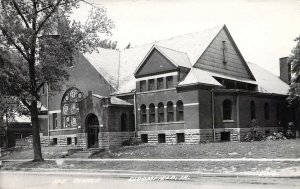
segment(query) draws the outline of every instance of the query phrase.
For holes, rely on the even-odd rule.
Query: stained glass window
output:
[[[80,123],[79,110],[78,101],[80,101],[83,97],[83,93],[79,90],[76,88],[70,88],[70,89],[66,91],[63,97],[62,104],[62,120],[63,128],[78,127]]]

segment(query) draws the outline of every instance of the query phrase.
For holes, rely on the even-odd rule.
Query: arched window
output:
[[[146,123],[147,121],[147,120],[146,105],[142,104],[140,108],[140,114],[141,118],[139,119],[141,119],[141,123]]]
[[[174,121],[174,109],[173,104],[170,100],[167,104],[167,121],[170,122]]]
[[[163,103],[159,103],[158,106],[158,122],[164,122],[164,104]]]
[[[127,126],[128,122],[127,116],[124,112],[121,116],[121,131],[126,131],[127,130]]]
[[[264,105],[265,116],[265,120],[269,120],[269,105],[270,104],[266,103]]]
[[[183,102],[179,100],[180,101],[177,101],[176,105],[177,109],[176,107],[176,113],[177,121],[183,121],[184,119],[184,113]]]
[[[62,116],[61,116],[63,128],[73,127],[77,127],[79,124],[79,107],[77,102],[83,99],[83,93],[79,90],[76,88],[71,88],[67,90],[63,96],[61,104],[62,114]]]
[[[232,104],[230,100],[227,99],[223,101],[223,120],[231,120],[232,108]]]
[[[155,122],[155,105],[151,103],[149,106],[149,122],[151,123]]]
[[[251,101],[250,106],[250,112],[251,120],[254,119],[256,119],[256,111],[255,102],[253,101]]]

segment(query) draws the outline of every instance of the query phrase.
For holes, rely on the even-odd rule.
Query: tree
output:
[[[292,53],[289,58],[288,61],[291,65],[292,67],[292,71],[291,69],[292,75],[293,75],[291,85],[290,83],[289,95],[287,99],[290,105],[293,106],[298,106],[300,103],[300,36],[295,39],[295,40],[297,43],[293,50],[292,49]]]
[[[62,82],[68,81],[69,75],[66,69],[75,63],[74,58],[78,53],[92,52],[99,47],[107,47],[107,40],[102,40],[102,36],[106,37],[112,35],[111,31],[114,27],[112,20],[107,17],[106,9],[102,8],[93,8],[87,20],[84,24],[78,21],[71,20],[71,16],[72,10],[79,7],[84,0],[1,0],[0,13],[0,95],[5,96],[14,96],[27,107],[30,113],[33,130],[33,137],[34,161],[43,161],[42,157],[39,130],[38,109],[37,105],[40,98],[39,91],[45,83],[50,83],[52,89],[60,90]]]

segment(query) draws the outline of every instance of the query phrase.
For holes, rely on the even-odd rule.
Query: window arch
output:
[[[178,102],[177,100],[176,107],[177,107],[176,110],[176,115],[177,121],[183,121],[184,119],[184,110],[183,103],[180,99]]]
[[[167,104],[167,121],[170,122],[174,121],[174,111],[173,102],[169,101]]]
[[[251,101],[250,106],[250,114],[251,120],[254,119],[256,119],[256,109],[255,102],[253,101]]]
[[[265,120],[269,120],[269,105],[270,104],[266,103],[264,105],[265,116]]]
[[[83,99],[83,93],[78,89],[73,87],[73,88],[68,89],[63,96],[61,104],[62,120],[62,124],[63,128],[73,127],[77,127],[79,124],[79,107],[77,102]]]
[[[164,122],[164,104],[160,102],[158,105],[158,122]]]
[[[223,101],[223,120],[231,120],[232,118],[232,114],[231,116],[232,112],[232,104],[230,100],[227,99]]]
[[[128,121],[127,116],[124,112],[121,116],[121,131],[126,131],[128,127],[127,128]]]
[[[149,106],[149,123],[151,123],[155,122],[155,106],[152,102]]]

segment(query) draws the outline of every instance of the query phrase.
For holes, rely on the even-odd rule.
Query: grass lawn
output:
[[[164,158],[169,159],[175,158],[192,159],[197,158],[201,159],[208,158],[214,159],[223,158],[300,158],[300,139],[293,140],[264,141],[256,142],[235,142],[217,143],[213,143],[193,145],[187,145],[183,144],[173,145],[162,144],[156,145],[144,145],[123,147],[113,150],[94,155],[92,158],[155,158],[162,159]]]
[[[262,141],[258,142],[236,142],[214,143],[191,145],[182,144],[174,145],[161,144],[157,145],[153,145],[145,144],[137,146],[132,146],[122,147],[94,155],[90,158],[155,158],[159,159],[163,158],[170,159],[174,158],[193,159],[200,159],[209,158],[213,159],[224,158],[300,158],[300,139],[296,139],[294,140]],[[67,150],[71,147],[50,146],[52,147],[42,147],[43,157],[46,159],[52,159],[59,158],[67,154]],[[29,159],[33,158],[33,153],[32,149],[16,149],[5,153],[0,159]]]
[[[0,160],[9,159],[33,159],[33,149],[29,148],[17,148],[6,151],[3,155],[2,153],[2,157],[0,157]],[[62,157],[62,156],[67,154],[67,150],[71,147],[62,147],[56,146],[52,146],[50,147],[42,147],[42,152],[44,160],[45,159],[53,159]]]

